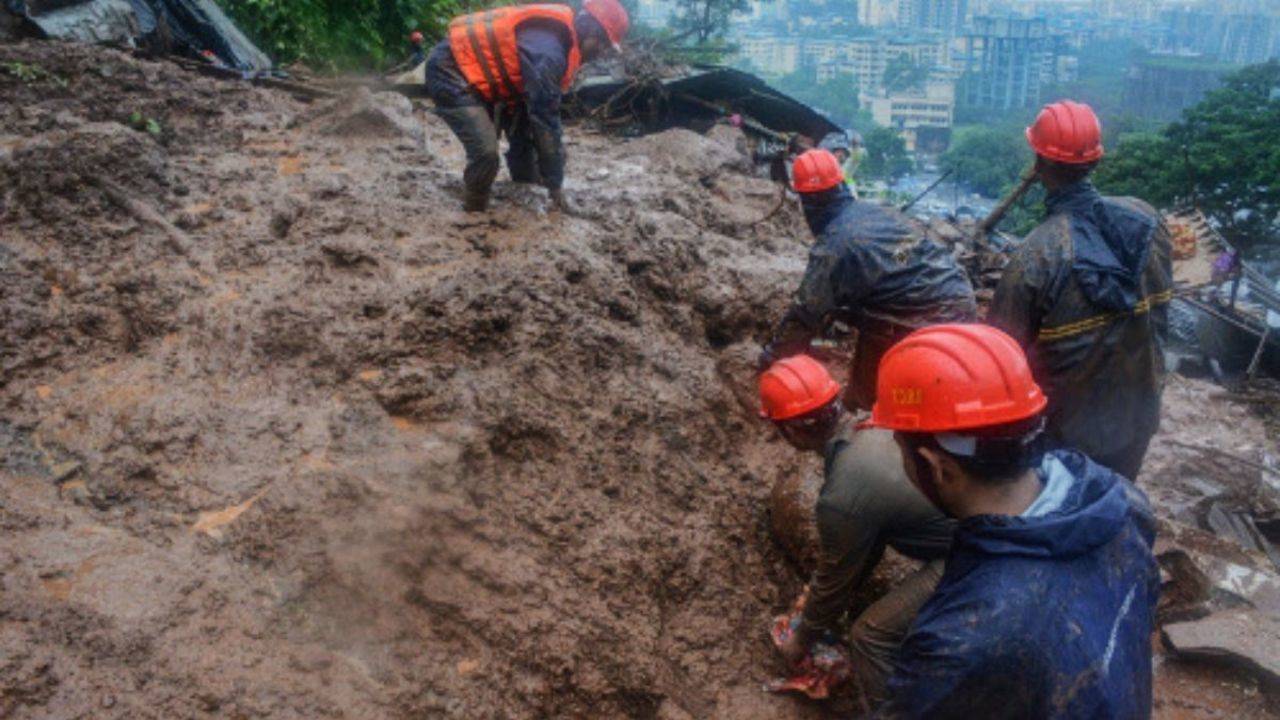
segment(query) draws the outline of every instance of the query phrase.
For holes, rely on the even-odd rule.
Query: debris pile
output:
[[[770,493],[778,483],[813,483],[818,459],[797,455],[757,420],[753,365],[759,342],[802,272],[808,241],[802,218],[769,181],[746,174],[741,132],[721,124],[709,136],[682,129],[631,140],[570,132],[567,193],[582,216],[548,214],[546,191],[499,181],[490,214],[460,212],[462,149],[431,114],[375,94],[322,105],[85,45],[0,44],[0,61],[42,70],[0,80],[0,288],[0,618],[0,715],[15,717],[484,717],[813,718],[824,710],[760,690],[784,670],[769,639],[770,622],[801,591],[802,575],[771,533]],[[1261,464],[1271,445],[1246,408],[1209,396],[1211,385],[1171,386],[1169,417],[1142,482],[1189,535],[1166,535],[1170,596],[1187,598],[1166,626],[1171,642],[1204,654],[1203,636],[1173,633],[1174,621],[1239,622],[1225,611],[1271,612],[1268,596],[1227,585],[1239,574],[1213,557],[1271,578],[1264,553],[1225,554],[1199,517],[1214,482],[1236,493],[1269,493],[1232,462],[1175,445],[1206,442],[1204,423],[1228,434],[1218,448]],[[1157,717],[1255,717],[1266,710],[1255,676],[1185,662],[1172,653],[1160,658]]]

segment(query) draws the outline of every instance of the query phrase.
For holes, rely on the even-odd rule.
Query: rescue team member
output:
[[[819,539],[819,557],[799,626],[782,652],[793,665],[805,656],[811,644],[827,633],[836,634],[856,592],[879,561],[887,545],[904,555],[928,563],[863,612],[852,624],[848,635],[854,678],[865,698],[874,703],[881,699],[893,656],[916,613],[938,582],[954,526],[912,486],[904,471],[901,455],[889,431],[856,429],[840,401],[840,388],[821,364],[807,355],[796,355],[777,362],[760,377],[761,413],[775,424],[782,436],[797,449],[823,453],[826,477],[814,509]]]
[[[976,317],[976,305],[970,281],[948,250],[926,238],[914,237],[903,216],[890,209],[854,200],[834,155],[818,148],[798,156],[793,167],[793,184],[800,197],[805,218],[816,240],[810,251],[807,269],[791,308],[782,319],[759,359],[761,371],[777,359],[804,352],[830,319],[839,319],[857,328],[858,334],[850,392],[854,405],[869,411],[874,400],[876,371],[880,357],[891,345],[915,329],[936,323],[970,321]]]
[[[1100,122],[1087,105],[1066,101],[1046,106],[1025,134],[1036,155],[1036,173],[1047,191],[1048,219],[1031,233],[1014,254],[995,292],[987,320],[1011,335],[1026,349],[1034,375],[1049,397],[1047,434],[1052,442],[1083,451],[1093,459],[1132,480],[1137,477],[1150,440],[1158,427],[1165,372],[1163,355],[1172,282],[1170,234],[1154,209],[1138,199],[1102,197],[1087,178],[1103,156]]]
[[[628,31],[629,17],[617,0],[586,0],[577,16],[567,5],[543,4],[507,6],[456,18],[450,23],[448,37],[433,49],[426,63],[426,85],[437,111],[465,147],[467,158],[464,208],[468,211],[485,211],[499,166],[498,151],[499,134],[505,134],[510,145],[505,158],[514,183],[540,183],[547,187],[557,208],[565,209],[562,190],[564,159],[559,112],[563,92],[569,88],[581,64],[599,57],[611,47],[616,48]]]
[[[1152,552],[1154,517],[1145,496],[1124,478],[1074,450],[1056,450],[1036,456],[1032,450],[1047,403],[1017,342],[996,328],[976,325],[937,325],[910,335],[884,355],[871,425],[894,432],[911,480],[937,507],[959,521],[940,583],[918,614],[903,643],[888,684],[889,699],[876,713],[880,718],[1149,718],[1152,700],[1151,637],[1160,579]]]
[[[863,155],[863,143],[861,135],[855,131],[844,132],[844,131],[830,133],[821,140],[818,147],[829,151],[835,156],[841,168],[844,177],[854,198],[859,199],[855,182],[857,168],[861,162]]]

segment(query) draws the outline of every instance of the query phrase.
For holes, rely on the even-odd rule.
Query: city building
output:
[[[877,28],[895,25],[898,20],[898,10],[899,0],[858,0],[858,23],[865,27]]]
[[[1280,7],[1269,13],[1231,13],[1218,7],[1168,9],[1159,14],[1163,30],[1158,47],[1164,53],[1204,55],[1225,63],[1244,64],[1257,64],[1280,56]]]
[[[765,77],[778,77],[795,72],[800,66],[800,43],[793,39],[761,34],[748,34],[737,38],[738,51],[737,58],[745,62],[754,71]]]
[[[852,76],[862,92],[876,93],[881,89],[885,73],[892,59],[902,56],[907,57],[915,64],[924,68],[932,68],[949,65],[950,60],[947,43],[940,37],[891,37],[886,34],[840,40],[838,52],[832,53],[825,50],[813,54],[816,79],[821,84],[842,76]]]
[[[1041,102],[1041,92],[1047,78],[1052,78],[1056,70],[1056,39],[1050,34],[1046,20],[1037,18],[993,17],[976,17],[963,38],[960,60],[963,71],[957,101],[962,108],[1001,110],[1037,107]]]
[[[1210,58],[1167,55],[1153,55],[1131,66],[1123,91],[1123,105],[1125,112],[1137,116],[1166,122],[1177,119],[1183,110],[1199,102],[1205,93],[1219,86],[1224,75],[1232,71],[1236,67],[1218,62]]]
[[[968,12],[968,0],[899,0],[897,10],[898,22],[901,26],[914,29],[939,32],[950,37],[958,35],[964,27]]]
[[[860,104],[869,111],[876,124],[897,130],[911,152],[939,153],[947,148],[954,119],[956,92],[955,75],[946,68],[932,74],[922,88],[892,93],[864,93],[860,95]]]

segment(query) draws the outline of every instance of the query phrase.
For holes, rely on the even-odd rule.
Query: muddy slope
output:
[[[761,430],[747,403],[751,338],[776,311],[804,258],[797,218],[786,212],[756,227],[778,199],[770,184],[739,175],[735,140],[677,132],[616,145],[589,135],[572,140],[569,193],[589,218],[548,217],[542,191],[501,184],[495,213],[475,218],[458,212],[460,150],[437,122],[390,95],[321,108],[107,51],[65,45],[0,45],[0,60],[41,68],[35,79],[0,74],[0,229],[3,497],[0,513],[0,715],[16,717],[747,717],[805,710],[757,691],[774,666],[763,627],[798,587],[767,535],[764,505],[773,480],[798,460]]]

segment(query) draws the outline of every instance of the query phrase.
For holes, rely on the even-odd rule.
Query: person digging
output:
[[[869,411],[875,399],[876,371],[880,357],[895,342],[916,329],[936,323],[973,321],[978,310],[970,281],[949,250],[928,238],[915,236],[901,213],[854,199],[836,157],[825,149],[805,151],[794,161],[792,179],[814,239],[804,276],[791,306],[775,328],[757,361],[761,371],[780,358],[807,352],[813,339],[821,334],[830,322],[838,319],[858,331],[849,393],[852,404]]]
[[[1149,719],[1152,707],[1152,636],[1161,579],[1152,551],[1156,523],[1147,498],[1126,479],[1075,450],[1036,451],[1049,401],[1036,383],[1019,343],[995,327],[974,325],[938,325],[915,332],[886,352],[880,368],[878,397],[869,425],[893,432],[911,481],[936,507],[958,521],[940,582],[918,613],[895,658],[886,701],[875,713],[877,718]]]
[[[618,0],[585,0],[580,13],[563,4],[538,4],[505,6],[456,18],[450,23],[448,37],[433,48],[427,60],[425,83],[439,115],[466,148],[464,209],[471,212],[485,211],[499,167],[499,135],[505,135],[509,145],[505,158],[512,180],[517,183],[540,183],[547,188],[556,209],[568,209],[563,193],[564,153],[559,113],[563,94],[571,85],[580,66],[617,48],[629,29],[629,16]]]
[[[889,431],[857,429],[841,401],[841,389],[821,363],[806,354],[778,360],[759,377],[761,415],[771,421],[785,440],[799,450],[821,453],[824,459],[824,481],[814,510],[820,551],[800,620],[780,651],[793,666],[805,657],[818,639],[840,635],[841,622],[853,603],[855,594],[881,559],[886,547],[926,564],[855,618],[847,634],[853,680],[870,704],[881,700],[893,657],[917,611],[938,582],[954,525],[911,485],[902,464],[902,457]]]

